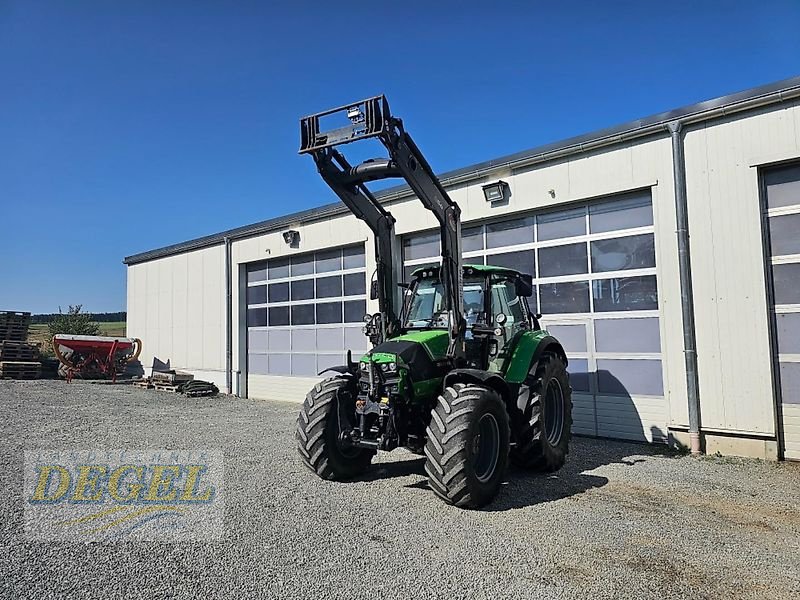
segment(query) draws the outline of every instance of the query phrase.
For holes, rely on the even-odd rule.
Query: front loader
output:
[[[356,217],[365,222],[374,234],[376,267],[370,295],[378,301],[379,312],[365,317],[364,331],[374,347],[356,362],[348,351],[347,364],[329,370],[334,374],[315,386],[306,397],[297,422],[296,438],[303,463],[325,480],[356,478],[367,470],[375,453],[405,447],[426,457],[425,469],[431,489],[448,503],[467,508],[483,507],[496,496],[509,460],[524,468],[554,472],[564,464],[570,439],[571,417],[571,392],[564,349],[541,325],[527,304],[533,290],[531,276],[503,267],[462,264],[460,208],[448,195],[399,119],[391,115],[386,97],[378,96],[301,119],[301,153],[312,155],[321,176]],[[394,218],[366,187],[367,182],[400,177],[438,221],[441,241],[441,265],[416,269],[408,282],[399,282]],[[388,157],[351,165],[339,149],[343,144],[375,138],[388,150]],[[337,117],[346,124],[330,129],[323,125]]]

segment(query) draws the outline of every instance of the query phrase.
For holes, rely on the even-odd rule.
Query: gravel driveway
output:
[[[0,595],[5,598],[217,597],[412,598],[791,598],[800,593],[800,465],[734,459],[677,457],[652,446],[576,438],[566,468],[550,476],[511,471],[498,499],[484,511],[465,511],[444,505],[427,487],[421,458],[404,451],[381,455],[368,479],[350,483],[323,482],[304,469],[294,451],[293,428],[299,405],[229,398],[193,399],[126,386],[0,381],[0,482],[5,498],[0,504]],[[219,448],[225,452],[225,541],[199,543],[35,543],[22,541],[22,453],[25,448]]]

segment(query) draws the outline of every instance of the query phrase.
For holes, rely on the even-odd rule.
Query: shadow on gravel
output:
[[[484,511],[502,511],[536,505],[579,495],[589,490],[602,487],[609,483],[608,478],[590,472],[602,466],[616,464],[634,468],[638,463],[645,462],[646,457],[677,457],[682,455],[663,444],[649,444],[648,439],[664,443],[668,438],[668,433],[652,426],[648,437],[641,428],[641,421],[635,404],[625,385],[607,370],[589,373],[570,373],[570,379],[576,391],[573,397],[573,417],[582,416],[585,423],[587,409],[585,397],[579,404],[580,390],[599,389],[614,396],[613,404],[615,419],[610,425],[607,419],[603,424],[607,436],[617,432],[633,438],[629,441],[573,436],[566,464],[559,471],[552,473],[530,472],[510,466],[497,497]],[[424,490],[429,488],[424,468],[425,457],[413,459],[375,464],[372,470],[354,481],[370,481],[418,475],[420,479],[404,487]]]
[[[491,512],[522,508],[575,496],[592,489],[605,486],[610,481],[607,477],[586,473],[602,466],[616,464],[633,467],[646,461],[646,457],[674,458],[682,455],[664,446],[656,446],[643,443],[581,437],[575,437],[572,441],[570,454],[564,467],[555,473],[534,473],[510,466],[497,498],[483,510]],[[363,476],[343,483],[354,483],[384,480],[417,475],[421,478],[402,487],[412,489],[429,489],[424,467],[425,457],[376,464]]]
[[[511,467],[496,500],[483,509],[489,511],[501,511],[535,505],[578,495],[589,490],[605,486],[610,481],[607,477],[586,473],[602,466],[615,464],[635,468],[637,464],[646,462],[646,457],[674,458],[680,455],[666,446],[592,438],[573,437],[570,454],[565,465],[559,471],[552,473],[534,473]]]
[[[572,442],[570,455],[564,467],[555,473],[534,473],[510,466],[497,498],[483,510],[494,512],[527,507],[579,495],[589,490],[604,486],[610,481],[607,477],[586,473],[602,466],[616,464],[633,467],[646,461],[646,457],[674,458],[681,455],[665,446],[656,446],[640,443],[581,437],[575,437]],[[419,480],[403,486],[412,489],[429,489],[424,469],[425,457],[376,464],[368,473],[352,482],[374,481],[416,475],[421,476]]]
[[[419,457],[413,459],[393,462],[379,463],[374,463],[369,471],[356,479],[351,481],[355,482],[373,481],[413,475],[420,475],[425,476],[424,466],[425,462],[425,457]]]

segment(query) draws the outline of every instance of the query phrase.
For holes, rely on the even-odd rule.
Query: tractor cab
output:
[[[537,316],[530,311],[527,300],[532,294],[531,277],[513,270],[500,267],[467,264],[463,268],[463,302],[465,353],[466,367],[503,372],[503,363],[515,337],[523,331],[540,329]],[[442,330],[445,337],[450,326],[450,316],[446,307],[444,287],[440,275],[440,268],[436,266],[427,266],[414,270],[408,289],[401,318],[404,333],[419,331]]]

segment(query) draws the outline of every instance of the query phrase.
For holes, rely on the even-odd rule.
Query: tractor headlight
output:
[[[382,363],[380,366],[380,367],[383,372],[387,372],[389,367],[388,366],[386,363]]]
[[[397,368],[397,364],[394,362],[392,362],[388,364],[388,370],[391,372],[396,372]]]
[[[369,366],[367,362],[361,362],[361,366],[360,364],[361,369],[367,371]]]

